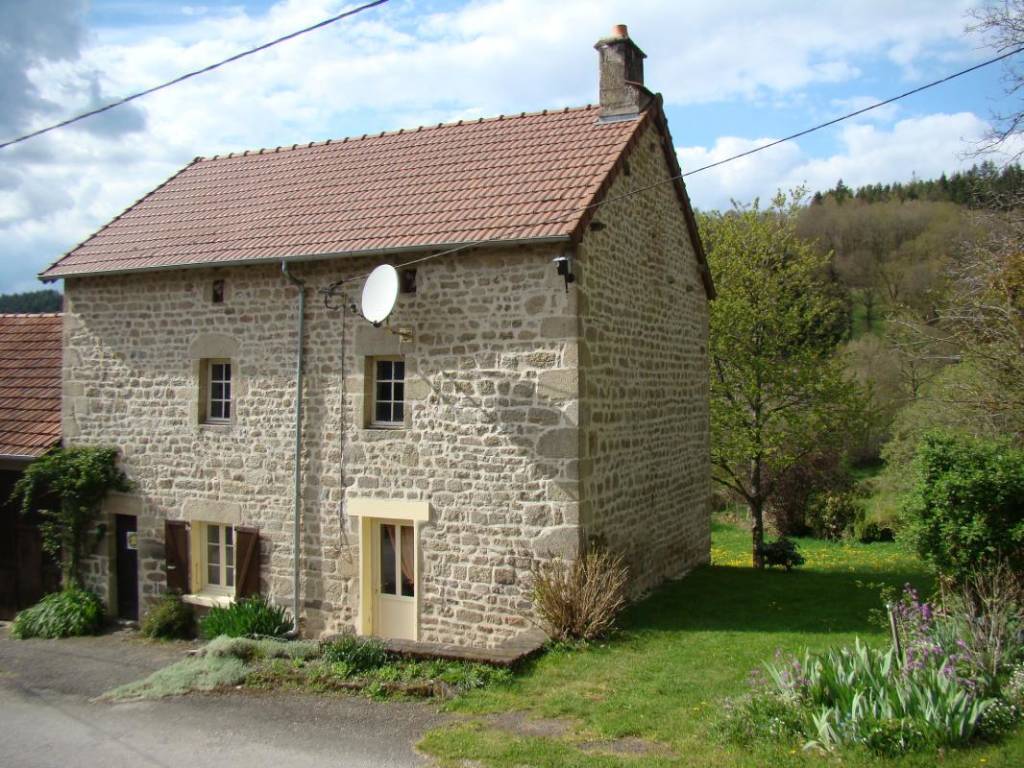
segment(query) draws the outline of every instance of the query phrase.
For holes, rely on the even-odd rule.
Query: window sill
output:
[[[221,422],[207,422],[198,422],[197,426],[200,431],[221,432],[228,432],[232,430],[234,426],[234,423],[229,421]]]
[[[215,594],[211,593],[198,593],[196,594],[186,594],[182,595],[182,601],[189,604],[210,608],[215,607],[220,607],[224,608],[228,607],[234,603],[234,598],[228,595]]]

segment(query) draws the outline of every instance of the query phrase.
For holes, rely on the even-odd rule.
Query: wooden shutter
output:
[[[235,595],[237,599],[260,594],[260,576],[259,537],[258,528],[236,527],[235,532],[236,559],[235,580]]]
[[[167,586],[168,590],[183,593],[189,593],[190,560],[189,555],[189,534],[186,522],[167,520],[165,524],[165,551]]]

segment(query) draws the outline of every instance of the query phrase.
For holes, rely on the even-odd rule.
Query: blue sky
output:
[[[733,154],[961,69],[992,55],[981,39],[965,34],[971,2],[923,0],[838,2],[739,0],[726,4],[670,0],[476,0],[469,2],[396,1],[66,130],[0,151],[0,292],[36,289],[35,274],[196,156],[365,133],[468,118],[596,101],[597,71],[593,42],[621,22],[647,54],[646,84],[662,94],[684,171]],[[0,7],[0,67],[12,75],[0,86],[0,138],[9,138],[261,43],[354,6],[337,0],[276,0],[180,3],[133,0],[39,0]],[[1006,109],[998,65],[839,126],[688,179],[691,196],[698,208],[720,208],[800,184],[818,190],[842,178],[850,185],[933,176],[972,164],[971,148],[987,129],[991,112]]]

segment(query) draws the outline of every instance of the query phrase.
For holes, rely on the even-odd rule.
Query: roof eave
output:
[[[571,242],[571,235],[561,235],[530,238],[520,238],[442,243],[404,247],[283,256],[263,257],[256,259],[248,259],[213,261],[106,270],[91,270],[48,275],[49,269],[37,275],[44,284],[67,278],[92,277],[159,272],[188,269],[223,268],[242,266],[278,265],[282,262],[294,263],[344,259],[367,258],[401,254],[455,249],[507,247],[521,245],[540,245]]]

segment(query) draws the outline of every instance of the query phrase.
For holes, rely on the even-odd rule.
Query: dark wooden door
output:
[[[116,525],[117,545],[116,562],[118,617],[125,620],[138,621],[138,564],[137,541],[137,517],[128,515],[116,515]]]

